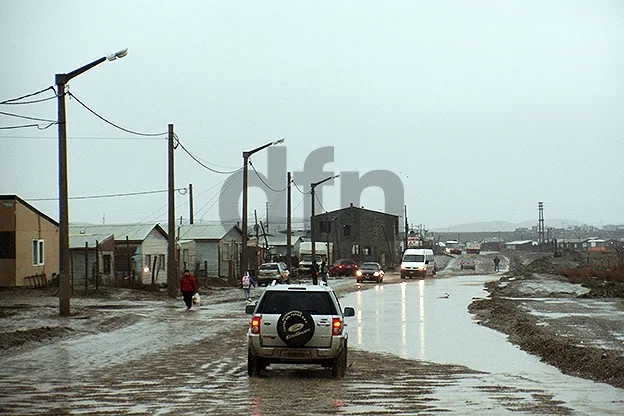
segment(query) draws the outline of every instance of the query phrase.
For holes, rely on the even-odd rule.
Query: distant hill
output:
[[[534,226],[537,226],[537,220],[523,221],[525,222],[516,223],[501,221],[478,222],[474,223],[462,224],[446,227],[440,227],[430,230],[434,232],[482,232],[480,231],[495,232],[499,231],[506,232],[510,232],[515,230],[518,228],[526,228],[530,229]],[[545,219],[545,227],[550,227],[561,228],[562,226],[566,227],[572,225],[582,225],[585,223],[573,220],[551,219]]]

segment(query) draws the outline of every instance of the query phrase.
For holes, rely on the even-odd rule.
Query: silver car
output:
[[[324,285],[273,285],[268,286],[256,305],[248,305],[245,312],[253,315],[248,332],[248,375],[252,377],[259,376],[271,363],[319,364],[325,367],[330,367],[334,378],[344,378],[347,365],[348,335],[345,330],[344,318],[356,315],[352,307],[342,308],[332,288]]]
[[[261,265],[258,271],[258,275],[256,280],[258,285],[262,285],[263,284],[267,285],[276,280],[279,283],[289,283],[290,279],[290,274],[285,264],[281,262],[273,262],[271,263],[265,263]]]

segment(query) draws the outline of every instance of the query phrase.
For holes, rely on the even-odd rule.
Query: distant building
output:
[[[27,286],[47,284],[53,275],[59,272],[59,223],[16,195],[0,195],[0,287]]]
[[[90,286],[108,283],[114,276],[115,249],[114,234],[74,235],[69,237],[70,253],[70,274],[72,286],[85,286],[85,276]]]
[[[167,233],[159,224],[147,223],[137,223],[135,224],[99,225],[83,224],[70,224],[70,239],[74,236],[91,236],[112,234],[114,238],[114,270],[115,276],[135,278],[145,284],[155,283],[159,284],[167,282],[167,248],[168,240]]]
[[[352,204],[349,207],[317,215],[312,220],[312,227],[315,227],[315,241],[320,242],[328,242],[333,243],[334,258],[330,259],[333,261],[343,258],[350,258],[359,263],[366,261],[373,261],[378,262],[385,266],[395,266],[399,260],[399,249],[401,243],[398,239],[399,231],[399,216],[357,207]]]
[[[532,240],[518,240],[516,241],[507,242],[505,246],[507,251],[532,251],[535,244]]]
[[[221,223],[216,224],[189,224],[179,226],[179,253],[180,269],[188,269],[201,276],[224,277],[232,281],[237,280],[237,273],[241,255],[242,235],[241,229],[237,225],[227,226]]]

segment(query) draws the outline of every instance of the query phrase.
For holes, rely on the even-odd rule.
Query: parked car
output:
[[[460,268],[461,270],[468,269],[476,270],[476,260],[471,258],[463,258],[460,263]]]
[[[364,281],[374,281],[378,283],[383,283],[384,272],[380,264],[376,262],[363,262],[358,268],[356,272],[356,279],[358,283],[362,283]]]
[[[256,305],[246,305],[246,313],[253,314],[248,332],[248,376],[253,377],[260,376],[265,369],[273,363],[318,364],[332,369],[333,378],[344,378],[347,366],[348,335],[345,329],[344,317],[355,316],[355,310],[351,307],[342,308],[336,295],[331,287],[324,285],[275,285],[271,284],[264,292]]]
[[[336,261],[332,266],[331,264],[329,271],[331,276],[354,276],[358,268],[357,264],[354,260],[350,259],[341,259]]]
[[[258,271],[258,275],[256,278],[257,284],[260,285],[264,284],[267,285],[275,280],[279,283],[289,283],[290,279],[290,274],[285,264],[280,262],[274,262],[272,263],[265,263],[260,266]]]

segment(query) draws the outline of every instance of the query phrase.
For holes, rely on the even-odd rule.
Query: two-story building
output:
[[[399,220],[399,216],[353,206],[352,203],[349,207],[316,215],[312,219],[312,227],[315,227],[315,241],[333,243],[333,257],[330,262],[343,258],[350,258],[359,263],[366,261],[373,261],[378,262],[384,266],[395,266],[400,260]]]

